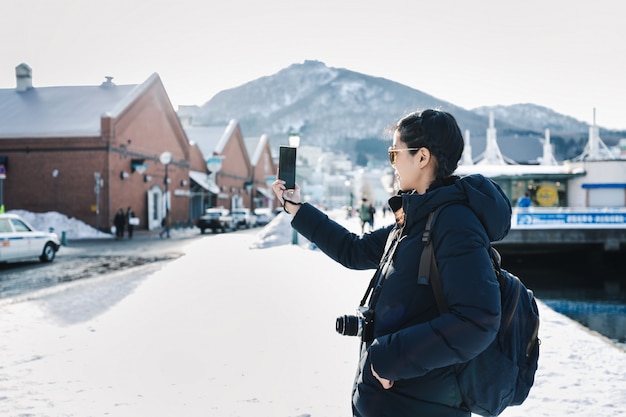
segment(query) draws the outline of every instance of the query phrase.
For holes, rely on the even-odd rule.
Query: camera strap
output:
[[[388,237],[385,248],[384,254],[380,261],[379,266],[371,279],[359,306],[364,306],[371,291],[371,296],[369,305],[369,309],[373,309],[375,305],[383,285],[386,274],[399,243],[404,236],[403,235],[404,226],[394,228]]]

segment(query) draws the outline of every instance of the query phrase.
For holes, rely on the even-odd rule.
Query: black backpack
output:
[[[500,286],[502,312],[500,328],[494,341],[479,355],[467,362],[456,366],[456,374],[464,405],[473,413],[489,417],[498,416],[508,405],[521,405],[527,397],[534,382],[534,378],[538,367],[539,347],[540,342],[538,338],[539,316],[537,305],[532,291],[526,288],[519,278],[501,267],[501,259],[499,254],[494,248],[490,247],[491,258]],[[430,280],[440,314],[448,311],[443,292],[431,240],[431,229],[435,212],[431,212],[422,239],[425,247],[421,258],[419,276],[420,280]]]

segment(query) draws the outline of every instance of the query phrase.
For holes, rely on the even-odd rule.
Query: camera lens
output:
[[[343,315],[345,316],[338,317],[336,321],[336,330],[339,334],[349,336],[355,336],[359,335],[361,326],[361,320],[358,316],[353,316]]]

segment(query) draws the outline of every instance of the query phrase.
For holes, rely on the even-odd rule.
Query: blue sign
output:
[[[626,213],[610,212],[605,213],[597,212],[579,212],[577,213],[519,213],[517,216],[517,225],[571,225],[622,225],[626,224]]]

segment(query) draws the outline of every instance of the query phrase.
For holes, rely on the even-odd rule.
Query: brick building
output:
[[[159,77],[156,73],[139,85],[116,85],[109,76],[100,86],[33,87],[32,70],[27,64],[16,66],[16,89],[0,89],[0,162],[5,170],[4,178],[0,177],[0,202],[6,210],[19,209],[35,212],[55,211],[80,220],[99,229],[107,230],[117,209],[131,206],[142,221],[139,228],[157,229],[167,208],[171,209],[173,223],[190,222],[190,172],[192,149]],[[206,170],[201,158],[196,155],[194,165],[197,169]],[[161,156],[171,154],[171,161]]]

